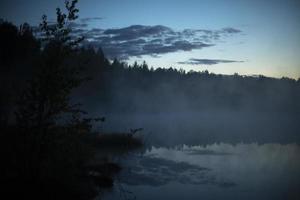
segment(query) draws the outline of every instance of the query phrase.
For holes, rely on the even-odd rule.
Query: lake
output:
[[[194,146],[180,145],[172,148],[160,147],[150,147],[142,153],[130,154],[127,158],[120,160],[124,168],[118,178],[113,190],[105,193],[103,198],[107,200],[122,199],[136,199],[140,200],[167,199],[192,199],[190,200],[208,199],[300,199],[300,146],[297,144],[286,144],[268,143],[264,144],[250,143],[246,144],[240,143],[234,145],[223,143],[214,143],[216,144]]]

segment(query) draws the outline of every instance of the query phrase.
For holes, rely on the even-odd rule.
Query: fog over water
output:
[[[107,194],[105,199],[118,199],[120,195],[124,195],[128,198],[145,199],[241,199],[298,199],[300,194],[299,189],[300,179],[300,163],[298,158],[300,151],[300,146],[296,144],[288,144],[284,145],[273,143],[260,145],[256,143],[245,144],[241,143],[234,145],[221,143],[208,145],[190,146],[185,145],[173,148],[155,147],[150,148],[142,155],[133,155],[123,164],[127,167],[120,176],[120,181],[114,189],[114,193]],[[124,190],[117,190],[120,185]]]
[[[101,116],[105,117],[105,121],[94,126],[97,132],[130,133],[132,129],[143,129],[134,135],[141,137],[145,144],[144,152],[129,155],[121,162],[124,169],[118,177],[112,193],[106,195],[107,199],[129,198],[146,199],[299,199],[299,180],[300,168],[298,160],[300,139],[300,84],[299,80],[284,78],[278,79],[261,76],[218,75],[207,72],[186,72],[182,70],[171,69],[149,69],[146,63],[130,66],[115,60],[112,64],[101,69],[101,74],[75,93],[74,99],[79,100],[91,116],[97,117]],[[100,68],[91,69],[90,73],[96,72]]]
[[[234,143],[245,142],[270,143],[274,142],[279,143],[300,143],[300,138],[299,129],[300,131],[299,115],[293,114],[275,113],[243,112],[216,111],[210,112],[205,111],[200,113],[170,113],[148,114],[131,114],[106,115],[107,121],[101,125],[102,130],[109,131],[120,131],[129,130],[132,128],[143,128],[143,132],[148,144],[162,146],[171,146],[183,144],[193,145],[204,144],[208,144],[218,142]]]
[[[5,184],[3,188],[11,199],[36,199],[67,199],[142,200],[200,200],[238,199],[245,200],[300,200],[300,61],[299,57],[300,45],[299,3],[294,0],[258,0],[202,1],[165,0],[161,1],[119,0],[102,1],[90,0],[43,1],[31,0],[26,1],[2,0],[0,4],[0,152],[4,165],[0,172]]]

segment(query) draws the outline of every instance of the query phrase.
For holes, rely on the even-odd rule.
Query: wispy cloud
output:
[[[89,23],[95,20],[100,20],[103,18],[97,17],[92,17],[88,18],[84,18],[79,20],[75,23],[70,24],[71,28],[73,28],[73,36],[85,36],[84,45],[91,46],[96,48],[101,47],[105,53],[109,58],[117,58],[126,60],[133,56],[141,56],[145,55],[156,56],[163,54],[181,51],[190,51],[209,47],[217,45],[220,40],[223,40],[235,34],[241,33],[241,30],[229,27],[218,30],[196,29],[186,29],[178,31],[166,26],[158,25],[154,26],[134,25],[122,28],[104,29],[100,29],[96,28],[92,29],[88,28]]]
[[[104,18],[100,17],[85,17],[87,18],[82,18],[81,17],[80,22],[84,23],[88,23],[94,21],[101,20]]]
[[[221,38],[225,38],[231,35],[240,33],[240,30],[232,28],[226,28],[219,30],[209,30],[201,29],[197,30],[193,29],[187,29],[180,31],[176,31],[168,27],[160,25],[152,26],[134,25],[129,27],[103,30],[90,30],[85,33],[87,44],[97,47],[101,46],[108,57],[117,57],[123,59],[127,59],[132,56],[136,56],[149,55],[156,56],[160,54],[170,53],[180,51],[189,51],[213,46],[217,44]]]
[[[234,34],[237,33],[241,33],[242,31],[241,30],[229,27],[225,28],[224,27],[221,31],[224,33]]]
[[[222,63],[240,63],[245,61],[230,60],[216,59],[200,59],[192,58],[187,61],[179,62],[178,63],[178,64],[182,64],[199,65],[214,65]]]

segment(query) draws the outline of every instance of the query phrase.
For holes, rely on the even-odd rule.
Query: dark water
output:
[[[142,199],[140,200],[167,199],[238,199],[300,199],[300,146],[296,144],[277,144],[273,143],[260,145],[256,143],[246,144],[241,143],[234,145],[221,143],[202,146],[183,146],[175,148],[151,148],[143,154],[137,154],[131,155],[123,162],[124,170],[119,176],[113,191],[104,195],[104,199]]]
[[[104,199],[138,199],[142,200],[167,199],[190,199],[194,200],[205,199],[257,199],[261,200],[270,199],[300,199],[300,113],[268,113],[247,111],[204,111],[199,113],[192,112],[180,113],[162,113],[137,115],[106,115],[107,120],[101,128],[110,131],[118,129],[120,131],[132,128],[145,128],[140,135],[146,140],[147,149],[145,153],[133,154],[122,160],[123,170],[119,176],[113,191],[108,192],[104,195]]]

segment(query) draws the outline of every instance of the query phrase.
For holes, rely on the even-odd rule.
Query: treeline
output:
[[[160,68],[154,69],[149,67],[146,63],[129,65],[116,59],[110,63],[105,57],[101,49],[96,51],[92,49],[82,49],[82,54],[78,61],[86,59],[91,61],[85,64],[88,77],[92,80],[82,87],[78,92],[76,96],[83,101],[88,102],[84,104],[89,106],[88,110],[107,113],[145,113],[176,112],[189,111],[196,112],[206,110],[247,110],[265,112],[300,112],[300,79],[296,80],[290,78],[282,77],[282,79],[266,77],[262,75],[257,76],[227,75],[214,74],[207,71],[198,72],[192,71],[186,72],[182,69],[168,68]]]

